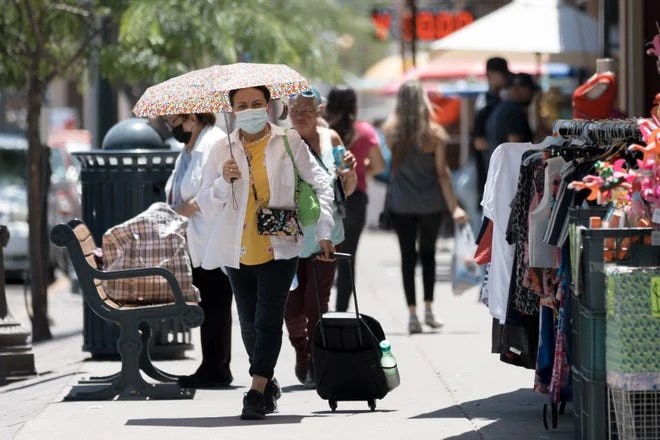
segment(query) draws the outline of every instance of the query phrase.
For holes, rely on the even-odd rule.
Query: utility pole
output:
[[[612,5],[610,0],[600,0],[599,3],[598,16],[599,30],[599,52],[601,58],[608,58],[611,56],[610,43],[610,35],[611,9]]]
[[[399,40],[400,46],[401,68],[401,72],[405,74],[406,68],[406,53],[405,30],[405,20],[406,0],[398,0],[397,5],[397,16],[398,18],[397,23]]]
[[[416,40],[417,36],[416,23],[417,11],[416,0],[398,0],[398,10],[399,24],[398,22],[401,57],[402,67],[402,72],[404,72],[410,67],[416,67]],[[410,53],[411,66],[407,65],[408,53],[407,47],[408,45],[407,36],[410,36]],[[408,15],[410,18],[410,28],[406,27]]]
[[[416,26],[417,10],[416,0],[407,0],[408,6],[410,10],[411,14],[411,58],[412,68],[416,67],[416,50],[417,30]]]

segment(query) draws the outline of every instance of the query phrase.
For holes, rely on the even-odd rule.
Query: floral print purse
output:
[[[259,235],[284,236],[294,236],[301,235],[301,231],[298,222],[296,210],[292,209],[268,208],[257,207],[257,227]]]
[[[296,209],[262,207],[257,194],[251,165],[250,157],[248,154],[248,166],[250,174],[250,181],[257,208],[256,216],[257,222],[257,231],[259,235],[276,236],[298,236],[303,234],[299,224],[298,217]]]

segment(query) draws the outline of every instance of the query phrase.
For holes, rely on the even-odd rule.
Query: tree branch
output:
[[[71,59],[63,62],[57,58],[49,51],[45,51],[43,55],[46,60],[53,66],[55,66],[55,76],[48,75],[45,80],[49,81],[59,75],[65,70],[74,62],[78,61],[85,49],[85,44],[83,43],[80,49],[74,55]],[[93,17],[89,11],[64,4],[51,4],[46,6],[47,9],[63,12],[74,16],[81,21],[84,26],[91,27],[92,20],[87,20],[88,18]],[[44,18],[47,14],[43,14]],[[92,37],[98,34],[93,34]]]
[[[22,34],[15,33],[10,29],[6,29],[9,31],[5,33],[3,27],[0,27],[0,41],[4,41],[4,44],[0,45],[0,51],[10,58],[14,56],[21,56],[29,58],[29,51]],[[19,50],[10,51],[10,48],[15,48],[17,46]]]
[[[82,58],[86,51],[92,45],[96,38],[100,36],[103,31],[103,26],[98,26],[91,34],[87,40],[83,42],[70,58],[62,62],[57,62],[53,64],[54,67],[52,72],[45,78],[46,83],[48,83],[61,74],[68,68],[73,65]]]
[[[90,12],[81,8],[77,8],[73,6],[64,4],[51,4],[47,6],[47,8],[61,11],[84,17],[90,17]]]
[[[25,42],[24,38],[21,38],[22,34],[19,32],[15,34],[16,42],[21,49],[23,54],[26,58],[31,58],[33,54],[29,49],[28,45]],[[20,28],[24,27],[20,24],[25,21],[22,8],[19,0],[15,0],[13,2],[16,12],[18,27]],[[11,57],[12,53],[9,52],[10,44],[4,44],[3,47],[5,47],[5,52]],[[5,43],[8,43],[6,39],[2,38]],[[8,25],[6,29],[11,29]],[[0,29],[0,34],[4,33]],[[9,35],[9,32],[5,33]]]
[[[30,0],[26,0],[24,3],[26,8],[30,26],[34,34],[36,41],[36,46],[32,54],[33,60],[38,61],[41,57],[44,47],[44,42],[39,25],[41,21],[42,15],[36,18]]]

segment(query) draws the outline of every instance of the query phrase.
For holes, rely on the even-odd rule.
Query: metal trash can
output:
[[[174,167],[175,161],[179,153],[170,149],[155,129],[151,127],[146,119],[132,118],[117,123],[109,130],[103,140],[102,149],[73,153],[81,165],[80,179],[82,186],[82,209],[83,221],[88,225],[97,245],[101,246],[103,234],[111,227],[121,223],[144,211],[153,203],[165,200],[164,187]],[[100,318],[85,303],[83,330],[83,350],[90,352],[93,358],[114,357],[118,356],[116,345],[119,334],[119,327]],[[178,320],[162,320],[157,328],[153,328],[151,357],[163,359],[183,358],[186,350],[192,350],[191,330]]]

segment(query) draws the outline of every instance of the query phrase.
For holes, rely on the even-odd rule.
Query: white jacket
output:
[[[197,195],[202,186],[203,170],[213,145],[226,137],[226,133],[218,127],[207,127],[202,129],[193,147],[191,162],[181,182],[181,196],[185,202]],[[190,217],[186,231],[187,243],[193,267],[200,267],[206,247],[210,240],[211,234],[218,219],[207,218],[196,212]],[[180,155],[176,161],[174,170],[167,182],[165,189],[168,204],[173,203],[170,196],[172,188],[174,176],[180,164]]]
[[[195,198],[203,215],[210,217],[219,216],[212,237],[202,260],[202,267],[206,269],[225,267],[238,268],[240,263],[241,242],[248,197],[252,197],[249,179],[248,164],[243,146],[236,128],[230,135],[234,159],[237,163],[242,177],[233,183],[236,204],[232,196],[232,184],[226,182],[222,176],[224,164],[231,156],[228,140],[224,138],[213,146],[204,170],[202,188]],[[318,196],[321,207],[320,217],[316,225],[316,240],[330,239],[334,224],[332,213],[334,197],[331,181],[327,172],[320,167],[297,131],[290,129],[288,133],[289,144],[300,177],[311,185]],[[271,134],[265,150],[265,162],[270,190],[270,207],[295,209],[295,184],[293,163],[286,150],[284,140],[285,130],[270,123]],[[303,246],[302,237],[288,237],[270,236],[275,259],[289,259],[298,256]]]

